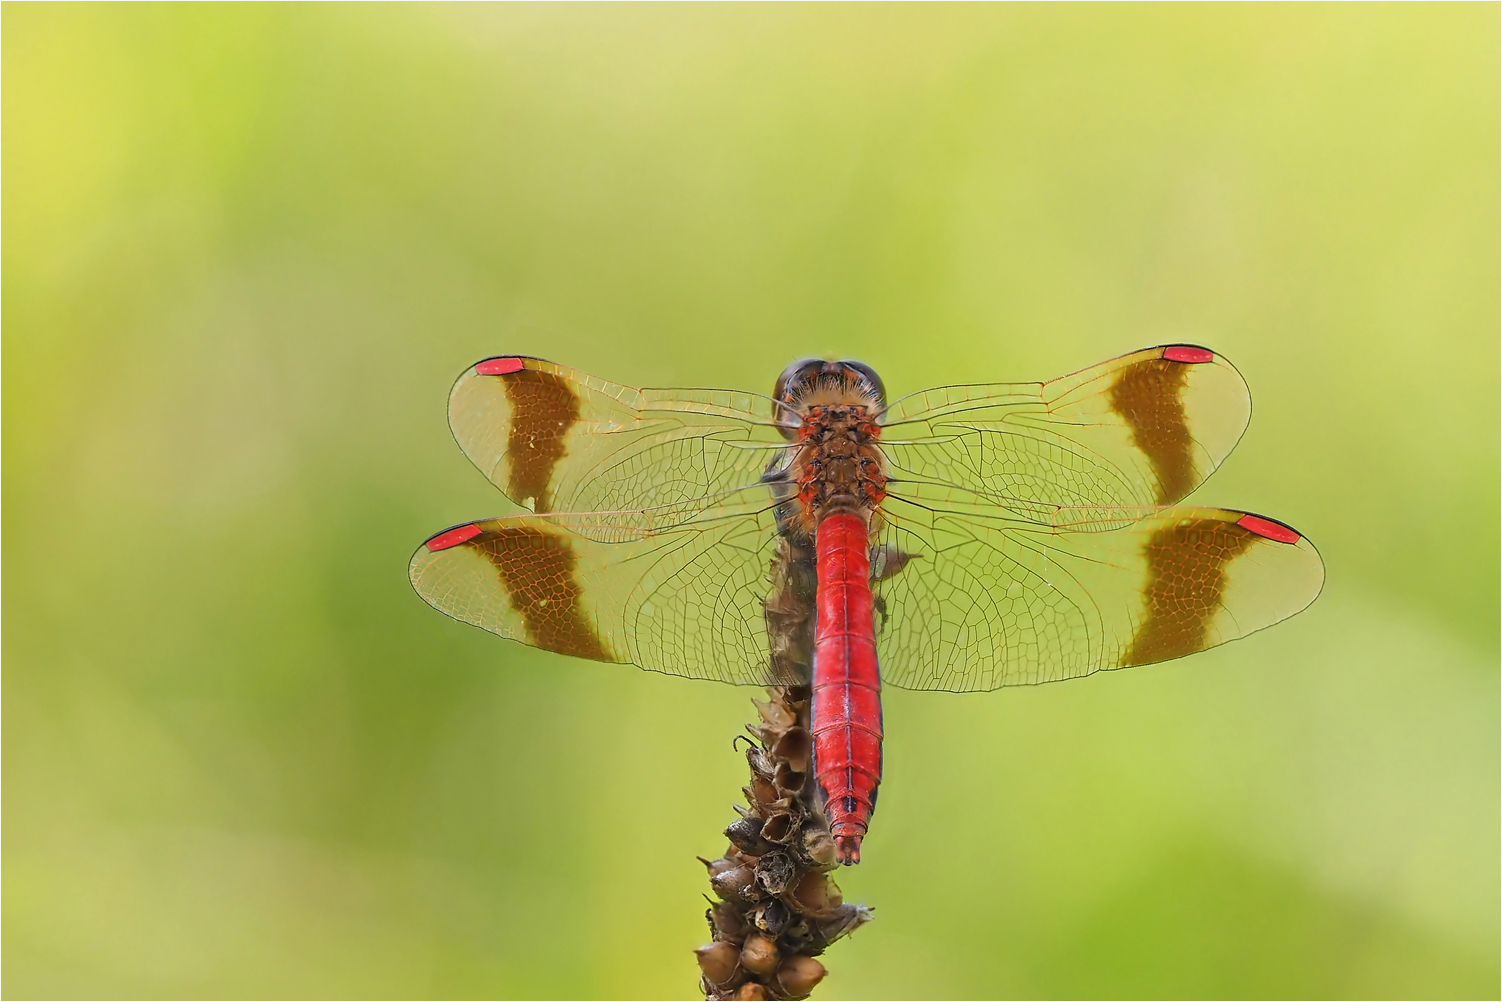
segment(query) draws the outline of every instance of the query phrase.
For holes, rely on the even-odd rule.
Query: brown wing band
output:
[[[1221,606],[1226,566],[1259,537],[1238,524],[1214,519],[1198,519],[1162,528],[1149,539],[1144,554],[1148,563],[1148,578],[1145,595],[1146,617],[1136,632],[1131,646],[1119,663],[1122,667],[1153,663],[1192,654],[1206,648],[1208,627]]]
[[[1131,427],[1135,444],[1150,460],[1158,480],[1158,503],[1171,504],[1186,496],[1195,485],[1191,440],[1181,396],[1188,370],[1187,365],[1161,358],[1150,358],[1133,363],[1122,370],[1110,391],[1112,407]]]
[[[566,381],[552,373],[524,368],[502,377],[512,410],[507,456],[509,475],[507,493],[512,499],[524,504],[531,498],[531,508],[538,513],[550,512],[552,499],[550,484],[555,466],[565,453],[564,438],[580,415],[580,402]]]
[[[605,645],[579,603],[584,591],[575,579],[576,557],[567,539],[532,527],[507,527],[488,532],[468,543],[496,567],[514,610],[522,616],[529,643],[546,650],[582,658],[608,662],[617,660]]]

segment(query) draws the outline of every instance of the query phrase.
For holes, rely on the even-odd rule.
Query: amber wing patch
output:
[[[553,373],[530,369],[522,369],[504,377],[506,390],[512,409],[507,456],[509,466],[508,495],[524,504],[530,498],[532,509],[538,513],[550,512],[552,496],[550,488],[555,466],[565,453],[564,437],[580,416],[580,402],[566,381]]]
[[[1123,667],[1161,662],[1194,653],[1207,648],[1209,626],[1222,605],[1226,566],[1258,538],[1253,533],[1234,522],[1211,519],[1197,519],[1163,527],[1150,537],[1143,551],[1149,567],[1146,591],[1146,616],[1119,665]]]
[[[514,610],[522,617],[529,644],[549,651],[599,661],[617,661],[605,645],[581,606],[583,591],[575,576],[577,560],[568,539],[530,526],[511,526],[493,530],[468,543],[496,567]]]
[[[1135,445],[1149,458],[1158,481],[1158,501],[1162,504],[1172,503],[1187,495],[1196,484],[1190,436],[1182,395],[1188,369],[1182,364],[1162,358],[1147,358],[1123,368],[1111,391],[1111,406],[1131,428]]]

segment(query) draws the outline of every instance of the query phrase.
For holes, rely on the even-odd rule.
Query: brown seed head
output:
[[[758,704],[760,725],[747,728],[761,743],[745,750],[751,781],[744,791],[749,807],[734,805],[739,819],[724,831],[729,843],[721,860],[704,860],[718,901],[711,902],[708,917],[714,942],[696,952],[702,971],[701,987],[707,999],[804,999],[826,975],[825,967],[812,957],[871,917],[869,908],[843,904],[838,887],[825,873],[839,864],[838,846],[827,828],[810,775],[812,744],[809,732],[810,692],[806,687],[772,687],[768,704]]]
[[[702,947],[695,951],[698,962],[705,976],[713,985],[724,985],[734,976],[739,959],[740,951],[733,943],[720,941]]]
[[[775,977],[779,985],[786,994],[795,998],[807,996],[818,983],[825,977],[827,970],[818,960],[809,956],[796,955],[791,957],[780,966]]]
[[[780,957],[775,940],[763,933],[754,933],[747,938],[740,954],[740,963],[745,969],[758,976],[765,977],[772,974],[777,968]]]

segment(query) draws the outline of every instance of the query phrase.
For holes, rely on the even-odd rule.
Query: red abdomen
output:
[[[867,830],[881,776],[882,719],[879,672],[876,651],[866,522],[857,515],[841,513],[827,516],[817,528],[816,541],[818,583],[812,709],[816,778],[827,800],[825,805],[841,863],[859,863],[859,845]]]

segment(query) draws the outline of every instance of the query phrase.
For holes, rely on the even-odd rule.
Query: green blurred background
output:
[[[8,996],[694,997],[705,878],[693,855],[717,852],[745,766],[729,745],[755,693],[535,653],[444,619],[408,588],[407,556],[433,530],[509,509],[450,440],[445,393],[463,367],[491,353],[537,353],[627,384],[767,388],[788,360],[811,353],[868,360],[896,394],[944,382],[1047,378],[1153,342],[1198,340],[1237,362],[1257,401],[1249,435],[1197,499],[1286,518],[1319,543],[1330,570],[1325,596],[1296,621],[1188,661],[1042,688],[971,695],[888,693],[887,781],[863,866],[841,877],[848,897],[877,906],[878,921],[831,951],[823,997],[1176,996],[1497,996],[1498,992],[1499,12],[1497,5],[1181,6],[120,6],[7,4],[3,10],[4,987]]]

